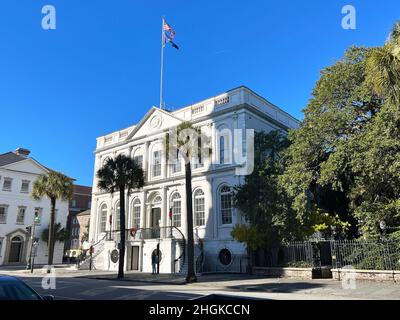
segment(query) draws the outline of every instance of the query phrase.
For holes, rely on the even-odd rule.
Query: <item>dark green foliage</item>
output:
[[[299,223],[291,206],[291,200],[282,188],[279,187],[278,180],[284,169],[281,159],[281,154],[288,145],[288,140],[276,130],[269,133],[259,132],[255,134],[255,157],[254,170],[252,174],[245,177],[245,181],[242,185],[235,187],[234,204],[242,213],[249,224],[236,225],[232,232],[233,237],[239,241],[246,243],[250,249],[255,250],[259,248],[271,247],[285,241],[301,238],[308,227]]]
[[[119,154],[115,159],[108,158],[104,166],[97,171],[98,183],[98,188],[112,194],[117,191],[119,192],[120,208],[120,227],[119,225],[120,233],[120,254],[118,274],[118,278],[124,278],[125,239],[125,232],[126,228],[125,217],[125,197],[130,194],[133,190],[142,188],[144,184],[144,173],[142,168],[131,158],[123,154]]]

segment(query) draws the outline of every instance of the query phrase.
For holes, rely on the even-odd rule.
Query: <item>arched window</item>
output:
[[[172,217],[172,225],[176,227],[181,227],[181,198],[180,194],[176,192],[177,193],[174,193],[171,199]]]
[[[194,226],[204,226],[205,224],[205,202],[204,193],[201,189],[197,189],[194,195]]]
[[[139,199],[137,198],[136,198],[133,203],[133,208],[132,223],[132,227],[137,228],[141,227],[140,226],[140,219],[141,203]]]
[[[100,213],[100,232],[104,232],[106,231],[107,217],[107,208],[106,204],[104,204],[101,206]]]
[[[153,201],[152,203],[155,204],[153,205],[159,204],[163,201],[162,200],[161,196],[156,196]]]
[[[225,162],[225,138],[224,136],[220,136],[219,146],[220,156],[219,155],[220,164],[224,164]]]
[[[228,224],[232,224],[232,195],[230,187],[226,186],[223,186],[220,190],[220,198],[221,218],[221,222],[223,225]]]
[[[115,220],[114,226],[114,230],[120,230],[120,202],[118,201],[115,206],[115,217],[114,222]]]
[[[142,148],[140,148],[136,150],[133,155],[133,158],[136,163],[139,167],[143,168],[143,155]]]

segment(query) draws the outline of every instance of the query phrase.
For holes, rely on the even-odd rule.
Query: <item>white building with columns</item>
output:
[[[298,120],[246,87],[242,86],[219,95],[174,111],[166,111],[153,106],[138,124],[97,138],[90,224],[90,241],[94,244],[93,263],[96,269],[109,270],[118,270],[118,253],[119,233],[114,231],[119,229],[119,193],[111,195],[98,189],[96,173],[108,158],[123,153],[132,157],[142,164],[146,176],[144,188],[126,196],[126,225],[132,232],[127,231],[126,252],[126,270],[135,270],[139,272],[151,272],[151,255],[158,245],[160,254],[160,273],[184,272],[187,263],[185,246],[187,242],[184,159],[172,165],[167,163],[163,145],[166,130],[175,127],[184,121],[189,121],[210,139],[211,154],[192,166],[193,215],[196,265],[198,271],[226,271],[245,272],[247,263],[245,246],[232,239],[231,232],[235,224],[245,222],[240,214],[232,205],[232,195],[233,187],[241,183],[244,178],[237,169],[244,166],[235,162],[234,151],[235,146],[240,146],[246,154],[246,140],[235,141],[234,129],[252,129],[259,131],[281,130],[285,132],[298,126]]]

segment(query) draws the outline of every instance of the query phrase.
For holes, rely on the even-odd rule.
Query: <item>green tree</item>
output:
[[[132,191],[143,187],[144,183],[144,174],[143,170],[133,159],[122,154],[120,154],[114,159],[110,158],[106,160],[104,166],[97,171],[98,187],[100,190],[104,190],[112,194],[115,192],[119,192],[120,202],[120,248],[119,252],[120,256],[119,261],[118,278],[124,278],[125,244],[125,232],[126,228],[125,217],[125,191],[129,195]]]
[[[382,47],[372,48],[351,48],[346,52],[345,57],[334,65],[323,70],[322,75],[313,92],[313,96],[305,111],[305,117],[298,130],[292,131],[289,137],[292,142],[286,154],[288,167],[280,182],[294,199],[294,207],[300,217],[305,220],[318,219],[327,215],[332,219],[328,224],[316,223],[316,227],[324,226],[329,232],[329,224],[336,222],[349,231],[346,236],[357,236],[357,226],[365,237],[379,237],[382,232],[379,222],[384,221],[388,227],[388,234],[398,229],[400,225],[399,178],[400,159],[399,130],[400,108],[399,110],[400,93],[399,86],[400,82],[399,41],[400,27],[398,22],[394,27],[389,39]]]
[[[187,283],[196,282],[197,280],[194,262],[194,248],[193,227],[192,172],[192,160],[201,161],[206,156],[209,149],[204,146],[208,146],[208,139],[202,134],[200,129],[194,126],[189,122],[183,122],[165,134],[165,149],[167,156],[167,160],[175,161],[177,154],[181,154],[185,162],[185,179],[186,201],[186,212],[187,234],[187,253],[188,269],[186,277]]]
[[[352,237],[357,235],[357,223],[350,211],[350,202],[348,197],[350,186],[354,181],[354,173],[351,169],[348,141],[352,139],[357,139],[381,107],[381,99],[371,90],[366,77],[366,59],[371,53],[372,49],[352,47],[346,51],[344,58],[321,72],[321,77],[314,88],[312,97],[304,112],[304,119],[298,129],[290,132],[289,137],[292,143],[285,154],[287,168],[281,179],[281,184],[293,199],[293,207],[296,211],[298,217],[303,224],[315,226],[315,230],[324,231],[328,234],[340,234]],[[330,222],[335,222],[336,229],[330,228]]]
[[[295,212],[292,208],[290,199],[284,189],[281,188],[278,182],[280,176],[284,171],[284,164],[281,156],[284,150],[288,147],[289,143],[288,139],[277,131],[272,131],[268,133],[262,132],[256,132],[254,142],[255,146],[254,165],[254,169],[253,173],[245,177],[244,183],[235,187],[234,202],[235,206],[241,211],[247,222],[246,224],[239,224],[235,226],[232,232],[232,236],[238,241],[246,243],[250,250],[270,248],[278,245],[285,241],[300,239],[307,228],[299,223],[296,218]]]
[[[51,207],[49,230],[50,236],[48,246],[49,246],[48,265],[52,265],[53,261],[55,240],[56,204],[57,200],[65,201],[69,201],[72,197],[73,193],[73,180],[62,173],[50,170],[48,173],[40,175],[35,181],[33,185],[33,189],[31,195],[33,198],[38,200],[44,197],[48,197],[50,199]]]
[[[396,23],[387,41],[382,47],[374,48],[367,60],[367,79],[374,93],[379,96],[383,103],[381,108],[364,132],[357,139],[353,139],[348,143],[353,151],[351,166],[356,177],[349,196],[355,215],[361,223],[363,234],[368,237],[380,237],[383,232],[395,237],[400,231],[400,23]],[[388,230],[382,230],[380,222],[384,222]]]

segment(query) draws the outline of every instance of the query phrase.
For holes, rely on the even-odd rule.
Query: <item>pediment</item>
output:
[[[47,172],[47,169],[35,160],[31,158],[27,158],[27,159],[13,163],[7,165],[2,168],[5,168],[11,170],[36,174],[42,174]]]
[[[27,234],[28,236],[28,232],[27,231],[20,228],[16,229],[10,232],[5,235],[6,237],[11,238],[17,236],[22,236],[24,238]]]
[[[178,126],[183,120],[175,116],[164,110],[154,107],[149,110],[149,111],[130,134],[127,138],[127,140],[137,137],[142,137],[147,136],[156,132],[159,132],[169,128]]]

